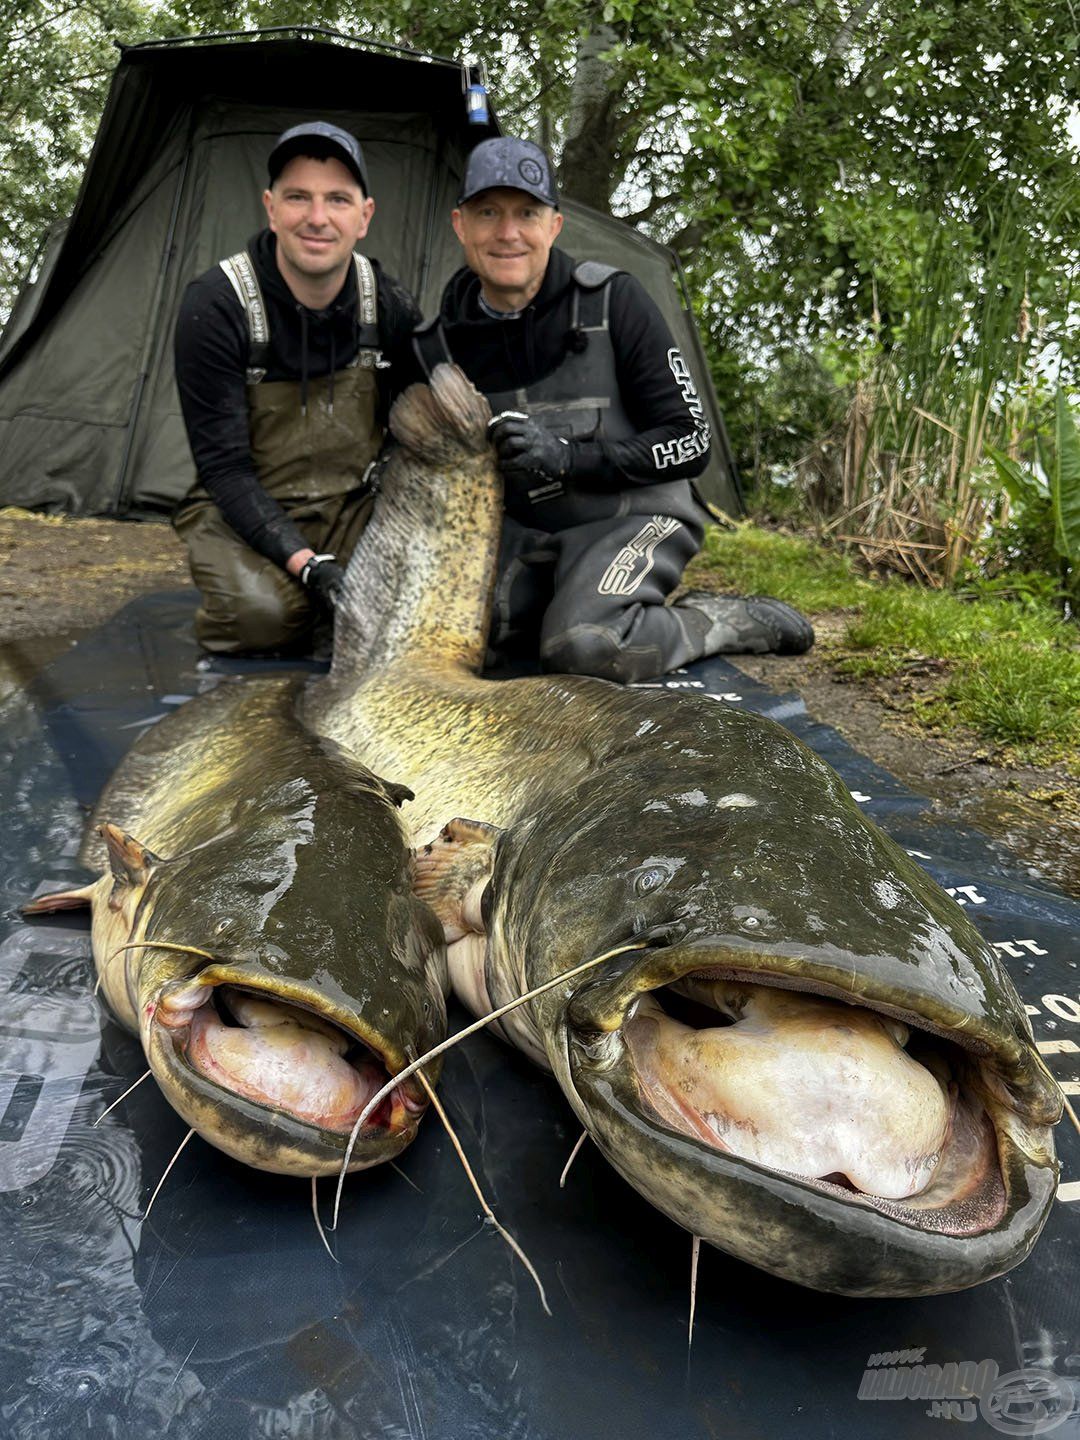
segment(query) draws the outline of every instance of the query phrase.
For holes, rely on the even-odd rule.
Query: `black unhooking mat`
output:
[[[1058,1130],[1063,1186],[1033,1257],[1006,1278],[965,1293],[918,1301],[854,1301],[803,1291],[703,1247],[693,1351],[686,1360],[691,1238],[648,1207],[587,1144],[559,1190],[560,1174],[579,1132],[554,1083],[483,1033],[450,1054],[441,1091],[494,1208],[539,1267],[554,1314],[545,1318],[526,1272],[483,1218],[434,1115],[400,1162],[350,1179],[331,1261],[314,1231],[308,1184],[248,1171],[196,1139],[183,1151],[146,1221],[142,1212],[186,1129],[148,1081],[97,1125],[96,1120],[145,1069],[139,1045],[105,1016],[94,996],[88,925],[79,915],[21,923],[16,906],[33,893],[83,876],[74,859],[87,808],[135,736],[213,681],[190,638],[191,599],[164,595],[138,601],[32,678],[0,708],[4,907],[0,946],[0,1247],[0,1436],[12,1440],[276,1437],[411,1440],[575,1440],[593,1437],[920,1436],[957,1433],[1080,1436],[1080,1138],[1066,1119]],[[780,719],[837,767],[861,805],[950,890],[1002,952],[1032,1014],[1040,1049],[1069,1093],[1080,1093],[1080,905],[1025,879],[1020,865],[986,839],[941,825],[918,798],[808,717],[796,696],[775,696],[718,660],[659,683],[696,689]],[[904,1369],[956,1362],[974,1397],[911,1398]]]

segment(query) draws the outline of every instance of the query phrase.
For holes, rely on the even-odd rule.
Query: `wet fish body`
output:
[[[398,808],[409,792],[385,783],[332,743],[305,730],[295,714],[299,679],[225,681],[156,725],[129,751],[99,801],[81,858],[102,877],[82,891],[43,897],[27,909],[35,914],[82,902],[91,903],[93,947],[101,990],[116,1018],[139,1035],[151,1070],[167,1100],[204,1139],[256,1169],[306,1176],[339,1172],[351,1128],[369,1097],[415,1053],[445,1034],[445,952],[441,934],[427,909],[412,896],[405,831]],[[416,1083],[404,1082],[364,1127],[350,1168],[362,1168],[397,1154],[413,1138],[427,1099]]]
[[[801,1284],[856,1295],[917,1295],[962,1288],[1002,1273],[1029,1253],[1052,1205],[1057,1173],[1051,1133],[1062,1099],[1036,1052],[1026,1012],[996,954],[947,895],[858,810],[839,776],[782,727],[701,696],[623,689],[602,681],[556,675],[501,682],[480,680],[502,502],[485,436],[483,402],[446,370],[399,402],[392,424],[402,443],[346,580],[351,613],[367,618],[347,639],[347,660],[302,704],[306,722],[416,789],[409,818],[417,844],[417,890],[444,920],[454,990],[479,1015],[595,956],[621,949],[603,968],[544,993],[500,1022],[505,1037],[552,1070],[585,1129],[624,1177],[669,1217],[726,1251]]]

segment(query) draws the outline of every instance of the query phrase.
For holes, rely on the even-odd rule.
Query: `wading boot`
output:
[[[704,618],[705,625],[701,657],[719,654],[766,653],[793,655],[805,653],[814,643],[814,631],[809,621],[791,606],[774,598],[763,596],[746,597],[690,591],[676,602],[678,608]]]

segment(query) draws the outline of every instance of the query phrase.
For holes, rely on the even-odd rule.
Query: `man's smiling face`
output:
[[[270,189],[263,196],[269,227],[276,237],[278,266],[288,284],[290,276],[314,281],[338,274],[344,277],[354,245],[366,234],[374,209],[374,200],[363,195],[363,190],[351,171],[340,160],[296,156],[286,164]]]
[[[463,203],[452,215],[454,229],[463,246],[467,265],[480,277],[483,295],[495,309],[520,310],[540,289],[551,249],[562,227],[563,217],[558,211],[519,189],[499,187],[485,190]]]

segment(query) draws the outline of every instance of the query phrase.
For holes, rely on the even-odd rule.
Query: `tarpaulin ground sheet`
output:
[[[483,1217],[445,1134],[430,1115],[396,1169],[384,1165],[349,1179],[331,1261],[315,1233],[308,1182],[255,1173],[194,1138],[181,1155],[146,1220],[142,1212],[187,1128],[148,1080],[96,1125],[103,1111],[146,1069],[139,1044],[107,1017],[95,996],[87,919],[76,912],[22,922],[16,907],[32,894],[88,878],[74,859],[88,809],[121,755],[143,730],[215,680],[191,639],[190,596],[143,598],[38,673],[0,707],[4,911],[0,944],[0,1437],[7,1440],[281,1437],[385,1437],[389,1440],[577,1440],[584,1437],[931,1436],[958,1433],[1080,1437],[1080,1137],[1066,1119],[1058,1129],[1062,1190],[1032,1257],[1007,1277],[967,1292],[929,1299],[857,1301],[805,1291],[702,1247],[693,1351],[686,1359],[691,1238],[650,1208],[586,1144],[560,1190],[559,1176],[580,1131],[553,1081],[485,1033],[450,1053],[440,1091],[493,1206],[539,1268],[554,1314],[546,1318],[527,1274]],[[1040,1050],[1069,1093],[1080,1093],[1080,904],[1031,883],[1024,866],[985,838],[944,825],[927,804],[807,715],[797,696],[777,696],[715,659],[664,681],[778,718],[836,767],[862,807],[947,888],[1000,951],[1031,1013]],[[865,1377],[872,1356],[886,1369],[955,1362],[975,1377],[975,1398],[909,1398],[901,1377],[888,1400]]]

